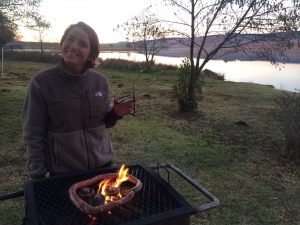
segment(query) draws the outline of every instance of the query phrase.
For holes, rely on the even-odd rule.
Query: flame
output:
[[[118,176],[114,185],[115,188],[118,188],[123,182],[128,180],[128,177],[126,176],[129,169],[124,167],[126,166],[123,164],[120,169],[119,174],[118,172]]]
[[[110,180],[108,179],[104,179],[106,180],[102,180],[99,185],[98,188],[99,186],[98,190],[98,194],[99,193],[103,196],[105,196],[106,195],[105,190],[107,186],[107,184],[108,184]]]
[[[106,203],[117,200],[121,198],[122,198],[122,193],[121,195],[120,189],[116,196],[111,196],[106,193],[106,189],[109,188],[114,188],[119,189],[122,183],[128,180],[129,178],[127,175],[127,173],[129,169],[124,167],[126,166],[123,164],[120,169],[118,173],[118,175],[116,179],[105,179],[100,182],[98,186],[98,193],[102,195],[105,199],[105,200],[104,204],[108,204]]]

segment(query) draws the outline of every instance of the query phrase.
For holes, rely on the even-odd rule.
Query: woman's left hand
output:
[[[120,102],[116,97],[114,100],[114,105],[113,109],[116,115],[120,117],[126,116],[126,115],[130,114],[135,115],[134,108],[135,101],[133,99],[131,100],[124,101]]]

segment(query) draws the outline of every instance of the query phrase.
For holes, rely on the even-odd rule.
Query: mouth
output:
[[[64,54],[68,56],[75,57],[80,57],[80,54],[73,52],[75,51],[68,50],[64,50]]]

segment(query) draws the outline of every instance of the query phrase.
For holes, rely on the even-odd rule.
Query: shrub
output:
[[[199,100],[202,98],[201,93],[201,81],[198,79],[194,82],[191,81],[191,69],[190,60],[186,58],[186,60],[185,58],[180,66],[179,75],[179,76],[174,86],[173,87],[173,97],[177,100],[180,112],[189,112],[194,111],[197,107],[197,100]]]
[[[5,58],[8,59],[18,61],[23,61],[38,62],[42,62],[55,63],[59,61],[60,56],[56,53],[47,53],[47,52],[43,54],[41,52],[31,51],[10,51],[5,53]]]
[[[300,93],[295,93],[297,92],[291,93],[285,92],[276,98],[276,107],[274,115],[275,115],[275,119],[279,122],[281,129],[284,135],[285,140],[284,155],[287,159],[292,160],[300,160]]]
[[[144,68],[144,63],[142,62],[135,62],[122,59],[116,59],[112,58],[103,60],[101,58],[99,59],[100,65],[100,67],[105,68],[109,68],[123,70],[140,70]]]
[[[205,79],[218,80],[222,80],[224,81],[225,79],[225,77],[224,79],[225,75],[220,73],[216,73],[208,69],[204,69],[201,73],[201,77]]]
[[[100,67],[105,68],[117,69],[124,70],[145,70],[146,66],[145,62],[138,62],[127,60],[121,59],[117,59],[111,58],[103,60],[100,57],[99,60]],[[179,68],[178,67],[170,65],[156,64],[151,65],[152,71],[157,70],[176,70]]]

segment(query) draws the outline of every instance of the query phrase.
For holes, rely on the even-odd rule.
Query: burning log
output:
[[[114,208],[122,205],[132,200],[135,194],[142,189],[142,184],[140,180],[131,175],[127,175],[128,169],[124,169],[124,164],[118,173],[111,173],[99,175],[87,180],[82,181],[74,184],[69,188],[69,197],[72,202],[81,212],[94,215],[106,211],[108,211]],[[130,183],[132,187],[131,188],[127,187],[124,188],[125,181]],[[98,184],[98,189],[96,192],[93,187]]]

